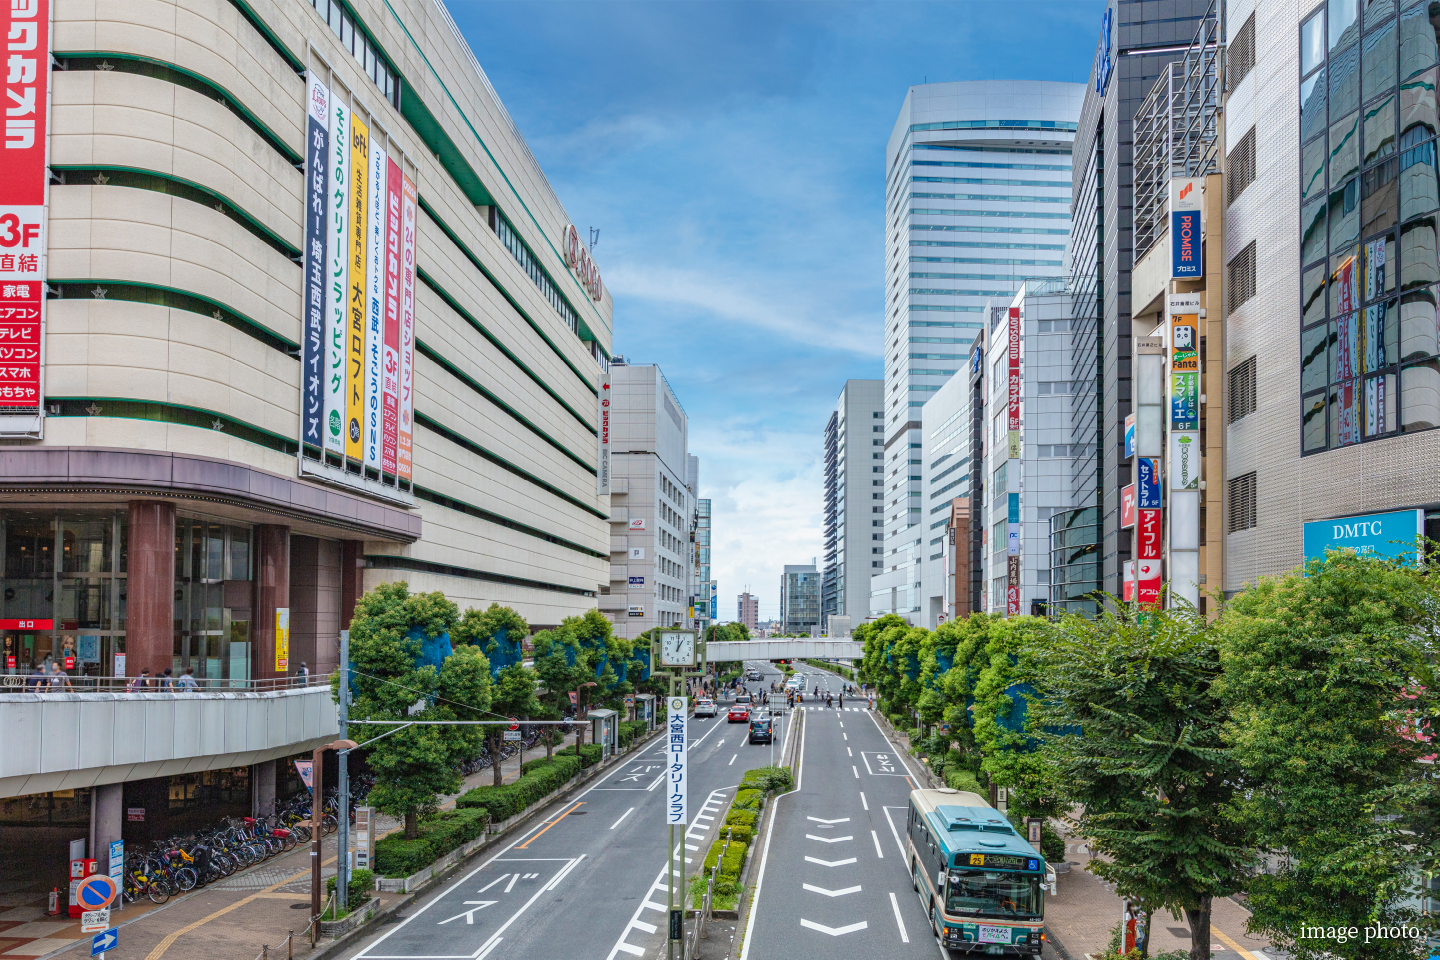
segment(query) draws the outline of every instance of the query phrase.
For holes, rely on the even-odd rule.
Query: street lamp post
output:
[[[324,806],[323,777],[323,755],[327,750],[348,751],[358,746],[354,741],[346,739],[332,742],[316,748],[312,756],[312,780],[313,784],[311,824],[312,835],[311,866],[311,918],[317,923],[321,912],[321,858]],[[340,816],[348,816],[348,811],[342,811]]]

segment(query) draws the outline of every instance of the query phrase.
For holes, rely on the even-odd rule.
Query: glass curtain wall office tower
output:
[[[992,297],[1010,298],[1027,277],[1064,277],[1070,223],[1071,149],[1085,89],[1083,84],[1008,80],[926,84],[909,88],[887,146],[884,469],[882,565],[871,579],[870,615],[894,612],[918,622],[922,554],[921,407],[964,363],[983,322],[983,310]]]
[[[822,588],[821,628],[828,628],[830,614],[847,617],[853,626],[868,616],[871,574],[881,566],[884,500],[884,419],[883,380],[847,380],[825,430],[825,554]]]

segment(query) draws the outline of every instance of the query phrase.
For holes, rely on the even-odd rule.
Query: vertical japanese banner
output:
[[[306,209],[303,259],[304,275],[302,294],[301,441],[303,446],[323,447],[324,398],[322,390],[326,293],[328,261],[326,256],[329,142],[329,90],[312,71],[308,76],[306,138]]]
[[[328,194],[330,207],[327,219],[327,272],[322,395],[324,402],[323,440],[325,449],[343,456],[345,451],[346,373],[346,338],[349,277],[348,273],[351,197],[350,156],[350,112],[348,106],[338,103],[332,91],[329,122],[330,141],[328,171]]]
[[[1007,615],[1015,615],[1020,613],[1020,544],[1021,398],[1022,394],[1020,361],[1021,357],[1022,317],[1020,308],[1010,307],[1008,313],[1007,375],[1007,408],[1008,456],[1006,473],[1007,481]]]
[[[385,236],[386,170],[387,158],[382,139],[372,130],[370,142],[369,194],[366,243],[367,277],[364,353],[363,462],[366,469],[380,470],[382,454],[382,382],[383,305],[385,270]]]
[[[7,49],[5,135],[0,181],[0,414],[28,418],[23,432],[38,430],[43,401],[43,332],[47,243],[48,159],[48,127],[50,95],[51,0],[11,0],[0,5],[0,18]]]
[[[418,192],[414,183],[407,175],[403,179],[402,236],[402,293],[400,322],[400,368],[397,465],[399,478],[410,483],[413,479],[413,415],[414,385],[415,305],[417,205]]]
[[[347,260],[348,278],[347,307],[345,451],[347,459],[358,464],[363,460],[364,356],[368,282],[366,244],[368,217],[370,135],[368,126],[358,115],[352,113],[350,148],[350,205],[347,219],[350,238]]]
[[[382,457],[382,472],[397,476],[398,406],[400,371],[399,349],[400,333],[402,205],[403,181],[400,167],[393,156],[387,160],[386,209],[386,237],[382,366],[383,426]]]
[[[1143,605],[1159,604],[1161,584],[1162,523],[1161,476],[1159,458],[1141,457],[1136,460],[1136,494],[1137,502],[1134,547],[1136,578],[1136,600]]]
[[[666,825],[683,826],[688,822],[687,811],[687,699],[683,697],[667,697],[667,732],[666,749],[667,753],[665,819]]]
[[[596,493],[603,496],[611,494],[611,409],[610,378],[608,372],[601,372],[597,394],[597,478]]]

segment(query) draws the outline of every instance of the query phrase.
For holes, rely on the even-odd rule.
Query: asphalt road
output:
[[[550,960],[557,956],[614,960],[618,957],[663,957],[667,895],[668,830],[663,821],[665,755],[662,744],[656,740],[592,786],[547,812],[545,819],[479,865],[469,864],[438,893],[423,898],[398,924],[388,925],[348,956],[355,960]],[[723,711],[716,719],[689,719],[689,827],[682,840],[677,830],[676,847],[684,846],[687,878],[697,872],[720,823],[719,812],[746,770],[771,763],[771,748],[747,743],[748,724],[728,724]],[[775,758],[783,748],[784,724],[776,722]],[[680,881],[676,879],[676,901],[681,900]]]
[[[842,679],[803,666],[806,696],[798,790],[777,799],[777,810],[761,846],[754,907],[748,921],[741,960],[766,960],[781,956],[822,956],[830,960],[900,960],[947,957],[932,933],[926,912],[914,891],[904,855],[903,837],[909,793],[916,784],[906,756],[893,750],[859,696],[842,709],[811,703],[814,684],[838,693]]]

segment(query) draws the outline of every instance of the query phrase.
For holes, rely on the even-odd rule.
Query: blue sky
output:
[[[615,301],[615,351],[635,362],[659,363],[689,416],[691,451],[701,458],[701,495],[714,501],[713,567],[722,619],[735,618],[735,596],[747,586],[759,596],[762,619],[778,613],[778,583],[782,564],[822,561],[822,427],[846,378],[882,378],[884,148],[909,85],[925,82],[1017,78],[1085,82],[1104,10],[1100,0],[962,0],[950,3],[448,2],[453,15],[577,226],[602,230],[595,257]]]

